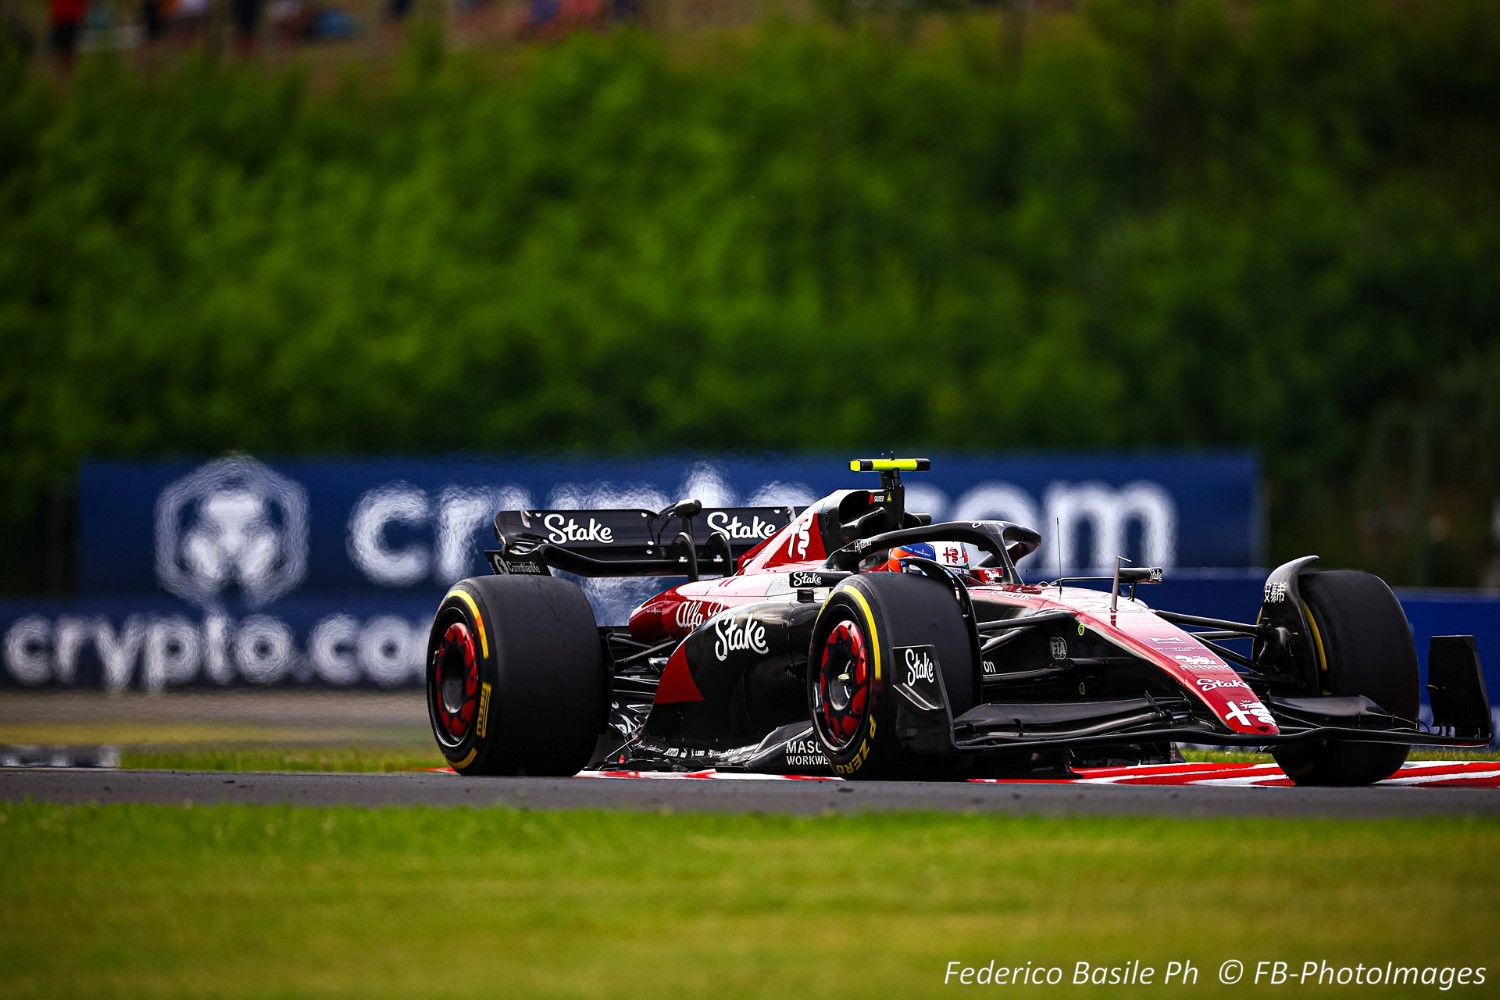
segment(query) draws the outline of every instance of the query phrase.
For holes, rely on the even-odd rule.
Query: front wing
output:
[[[924,754],[968,758],[1003,756],[1019,761],[1063,751],[1126,744],[1186,743],[1261,749],[1316,740],[1483,748],[1494,740],[1493,721],[1474,642],[1471,636],[1434,637],[1429,658],[1429,692],[1434,713],[1431,725],[1392,716],[1364,696],[1262,697],[1261,706],[1277,724],[1278,734],[1232,732],[1220,722],[1195,715],[1193,703],[1185,696],[1149,696],[1059,701],[987,702],[953,719],[948,711],[940,673],[935,676],[936,690],[898,684],[897,731],[910,750]],[[693,771],[709,768],[730,772],[815,775],[832,773],[806,723],[781,726],[754,745],[724,748],[690,747],[651,743],[640,736],[642,716],[621,708],[612,727],[613,737],[602,740],[593,768]]]

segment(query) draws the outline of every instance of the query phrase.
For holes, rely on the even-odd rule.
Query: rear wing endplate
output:
[[[792,522],[798,511],[793,506],[705,508],[697,501],[683,501],[659,513],[641,509],[562,510],[502,510],[495,515],[494,526],[501,548],[485,552],[495,573],[549,575],[552,568],[585,577],[656,576],[685,576],[695,580],[702,575],[729,575],[738,558]]]

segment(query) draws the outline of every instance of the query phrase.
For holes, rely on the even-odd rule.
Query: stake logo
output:
[[[765,627],[758,621],[748,618],[738,621],[727,618],[718,621],[714,627],[716,638],[714,653],[718,661],[725,662],[730,652],[746,650],[765,655],[769,653]]]
[[[574,518],[566,518],[560,514],[549,514],[544,519],[544,524],[548,531],[550,540],[559,544],[565,544],[571,542],[589,542],[601,544],[612,544],[615,539],[611,528],[603,525],[590,516],[586,526],[580,526]]]
[[[163,490],[156,507],[156,564],[158,580],[164,589],[200,606],[214,607],[236,593],[252,608],[264,606],[296,588],[305,576],[308,552],[308,503],[303,487],[246,456],[234,456],[206,464]]]
[[[1248,685],[1237,679],[1232,680],[1201,677],[1195,681],[1198,688],[1203,692],[1225,689],[1248,689]]]
[[[709,515],[708,524],[711,529],[724,531],[730,539],[738,541],[761,540],[769,537],[776,532],[777,526],[773,523],[754,515],[749,523],[742,522],[738,516],[730,517],[725,512],[717,511]]]
[[[908,686],[915,684],[918,679],[931,684],[935,679],[935,663],[930,653],[932,647],[928,646],[908,647],[904,649],[904,662],[906,669],[906,682]]]

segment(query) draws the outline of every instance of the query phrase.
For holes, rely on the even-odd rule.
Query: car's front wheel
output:
[[[808,667],[808,700],[814,734],[837,774],[847,778],[941,778],[955,775],[955,759],[915,754],[901,745],[896,726],[898,650],[923,648],[940,674],[951,714],[958,715],[972,707],[975,697],[974,665],[967,632],[951,588],[942,583],[913,573],[862,574],[841,584],[822,608],[813,630]]]
[[[1309,694],[1364,695],[1393,717],[1415,722],[1420,707],[1419,670],[1412,634],[1401,606],[1385,582],[1370,574],[1354,571],[1305,572],[1299,579],[1307,628],[1302,641],[1316,665],[1317,689]],[[1273,756],[1286,774],[1299,785],[1362,785],[1374,783],[1395,773],[1407,759],[1408,746],[1401,744],[1329,740],[1318,740],[1274,749]]]

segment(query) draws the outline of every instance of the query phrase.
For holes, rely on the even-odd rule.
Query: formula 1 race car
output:
[[[1382,580],[1358,571],[1312,571],[1310,555],[1273,570],[1253,622],[1226,621],[1150,609],[1135,592],[1160,578],[1161,570],[1117,565],[1111,576],[1025,584],[1015,566],[1042,541],[1035,529],[1004,521],[931,523],[930,516],[906,511],[900,473],[928,469],[926,459],[855,460],[851,469],[880,473],[879,489],[840,490],[807,508],[707,508],[690,499],[661,510],[505,510],[494,517],[500,548],[485,553],[494,574],[458,582],[440,603],[429,638],[425,689],[432,727],[443,756],[460,774],[572,774],[584,769],[720,770],[872,778],[1066,775],[1076,765],[1169,760],[1177,742],[1267,749],[1294,782],[1310,785],[1365,785],[1395,773],[1412,745],[1485,746],[1493,737],[1489,704],[1472,636],[1435,637],[1428,657],[1432,724],[1419,723],[1419,673],[1412,635],[1400,604]],[[687,577],[638,607],[624,626],[600,627],[580,587],[553,574]]]

